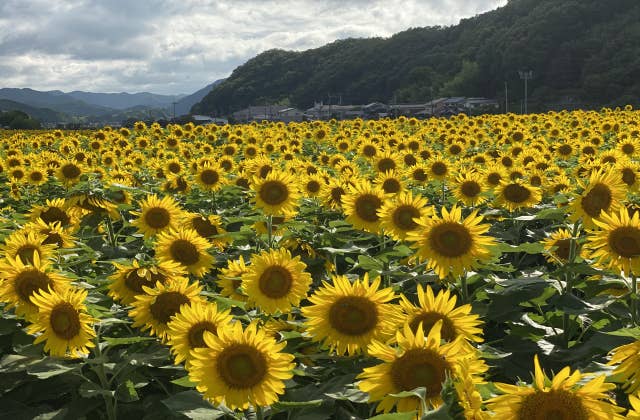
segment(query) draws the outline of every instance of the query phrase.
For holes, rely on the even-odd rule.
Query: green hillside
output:
[[[320,48],[299,52],[272,50],[262,53],[234,70],[231,76],[193,107],[192,112],[226,114],[250,105],[269,103],[280,103],[305,108],[320,100],[337,102],[333,95],[341,95],[344,103],[393,102],[424,102],[438,96],[484,96],[503,100],[506,81],[512,110],[518,106],[524,94],[518,70],[533,70],[534,78],[529,84],[529,111],[568,107],[597,107],[605,105],[638,104],[640,91],[640,3],[636,0],[511,0],[504,7],[461,21],[457,26],[414,28],[386,38],[340,40]]]
[[[14,101],[5,99],[0,99],[0,111],[20,111],[26,113],[31,117],[42,122],[66,122],[71,120],[71,117],[63,113],[46,108],[40,108]]]

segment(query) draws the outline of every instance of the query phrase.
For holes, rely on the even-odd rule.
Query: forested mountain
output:
[[[262,53],[234,70],[231,76],[193,107],[192,112],[226,114],[250,105],[269,103],[288,104],[302,108],[312,106],[315,100],[336,103],[336,97],[341,95],[343,103],[396,102],[425,102],[437,96],[483,96],[503,100],[506,81],[512,109],[516,108],[525,93],[517,70],[533,70],[533,79],[529,81],[529,111],[576,106],[597,107],[605,105],[638,104],[640,93],[640,0],[512,0],[501,8],[461,21],[457,26],[413,28],[388,38],[356,39],[340,40],[319,48],[300,52],[273,50]]]
[[[4,99],[0,99],[0,111],[19,111],[24,113],[33,118],[42,122],[66,122],[71,120],[71,117],[65,114],[46,108],[40,108],[34,107],[21,103]]]
[[[173,102],[178,101],[187,95],[161,95],[144,92],[131,94],[126,92],[116,93],[99,93],[79,91],[66,92],[67,95],[91,105],[95,105],[119,110],[123,110],[138,106],[144,106],[154,108],[169,108]]]
[[[178,116],[189,114],[190,110],[192,106],[199,102],[210,92],[219,84],[225,80],[223,79],[219,79],[190,95],[184,97],[177,101],[175,105],[175,115]],[[173,112],[173,108],[169,111]]]

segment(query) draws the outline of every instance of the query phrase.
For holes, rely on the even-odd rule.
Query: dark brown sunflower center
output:
[[[422,182],[426,180],[427,178],[427,173],[421,168],[414,171],[413,170],[412,176],[414,180]]]
[[[199,261],[200,257],[200,253],[197,247],[193,243],[188,240],[184,239],[176,239],[170,244],[169,251],[173,260],[187,266],[195,264]]]
[[[632,144],[628,143],[625,143],[621,148],[622,152],[625,154],[629,155],[634,153],[635,149],[635,148]]]
[[[190,301],[188,297],[179,292],[166,292],[157,296],[154,303],[150,304],[150,311],[154,319],[164,324],[168,323],[175,314],[179,312],[180,308],[183,304],[188,304]]]
[[[124,281],[127,288],[137,293],[137,294],[144,293],[143,286],[150,287],[154,287],[158,281],[159,282],[164,283],[166,280],[166,276],[159,272],[154,272],[147,269],[145,275],[141,277],[140,273],[142,270],[138,268],[134,268],[125,275]]]
[[[169,163],[168,167],[167,167],[170,172],[176,174],[180,172],[182,168],[180,164],[176,162],[173,162]]]
[[[396,168],[396,164],[394,160],[390,158],[383,158],[378,162],[377,167],[380,172],[384,172],[395,169]]]
[[[287,186],[280,181],[275,180],[271,180],[264,183],[260,189],[259,194],[261,199],[267,204],[272,206],[276,206],[282,204],[288,199],[289,195],[289,190]]]
[[[487,178],[487,182],[491,185],[495,185],[494,186],[499,184],[502,178],[502,177],[499,173],[495,172],[488,174]]]
[[[623,168],[622,171],[622,178],[623,182],[629,186],[633,185],[636,181],[637,177],[635,172],[633,169],[629,168]]]
[[[558,148],[558,153],[563,156],[567,156],[571,154],[572,152],[572,148],[570,145],[564,144]]]
[[[341,187],[333,187],[331,191],[331,197],[334,202],[339,203],[341,202],[341,197],[345,194],[345,190]]]
[[[225,349],[219,354],[216,365],[217,371],[221,378],[228,387],[235,389],[243,389],[250,388],[262,382],[267,373],[268,367],[267,361],[263,353],[254,347],[244,344],[235,344]]]
[[[40,213],[39,217],[47,224],[51,223],[60,222],[64,227],[70,223],[70,217],[61,209],[57,207],[49,207],[48,209]]]
[[[629,226],[622,226],[624,227],[619,227],[610,232],[608,239],[608,243],[611,249],[617,254],[624,258],[631,258],[640,256],[640,228]]]
[[[570,250],[571,244],[571,239],[567,238],[554,241],[554,246],[558,248],[553,252],[558,258],[565,261],[569,259]]]
[[[513,183],[506,186],[503,191],[503,195],[505,199],[509,202],[516,203],[521,203],[525,202],[529,199],[531,195],[531,191],[523,185]]]
[[[419,225],[412,219],[420,217],[420,213],[418,209],[411,205],[402,205],[395,209],[393,213],[393,222],[395,227],[405,231],[410,231],[415,229]]]
[[[383,190],[387,193],[393,194],[399,192],[401,188],[401,184],[400,183],[397,179],[393,178],[389,178],[384,181],[382,185]]]
[[[32,181],[37,182],[41,181],[44,177],[43,173],[42,173],[38,171],[33,171],[35,172],[31,172],[29,176]]]
[[[287,295],[291,288],[293,283],[293,277],[289,270],[281,266],[274,265],[266,268],[259,278],[258,283],[260,291],[269,298],[276,299],[281,298]]]
[[[77,310],[68,302],[64,302],[55,306],[52,311],[49,319],[52,330],[58,337],[66,340],[70,340],[78,335],[81,329],[80,318]]]
[[[529,181],[531,185],[538,187],[542,185],[542,178],[538,175],[534,175],[530,177]]]
[[[433,227],[429,234],[429,246],[438,254],[445,257],[454,258],[464,256],[471,248],[473,244],[473,240],[467,228],[463,225],[453,222],[445,222]]]
[[[197,216],[192,219],[191,222],[193,228],[201,237],[208,238],[219,234],[217,227],[213,224],[207,219],[203,217]]]
[[[442,386],[447,374],[451,371],[451,367],[437,352],[427,349],[412,349],[393,362],[391,368],[391,376],[393,384],[400,390],[405,391],[409,391],[419,387],[424,387],[426,390],[426,397],[430,398],[438,396],[442,390]]]
[[[378,196],[371,194],[363,194],[355,199],[355,211],[357,216],[361,219],[367,222],[376,222],[379,220],[379,216],[377,215],[377,211],[382,204],[382,200]]]
[[[20,298],[24,302],[29,302],[34,293],[41,290],[47,290],[48,286],[51,285],[51,280],[47,274],[36,269],[27,269],[21,272],[15,277],[14,284],[15,289]]]
[[[475,181],[464,181],[460,186],[460,192],[466,197],[470,198],[474,198],[481,192],[481,188],[479,184]]]
[[[200,174],[200,180],[206,185],[214,185],[218,183],[220,178],[218,172],[212,169],[204,169]]]
[[[34,253],[39,252],[39,248],[31,244],[26,244],[19,247],[16,253],[16,257],[17,255],[23,263],[27,263],[32,264],[34,257]]]
[[[61,247],[65,244],[63,238],[60,233],[53,231],[49,231],[47,232],[40,232],[47,236],[42,242],[43,245],[54,244],[58,246],[56,247]]]
[[[68,179],[72,179],[76,178],[81,175],[81,171],[80,169],[77,165],[69,163],[70,164],[65,164],[61,169],[63,176]]]
[[[363,148],[363,155],[367,157],[372,157],[376,155],[377,151],[376,147],[372,145],[365,145]]]
[[[580,397],[572,392],[561,390],[551,390],[547,392],[537,391],[524,397],[518,410],[516,420],[545,420],[549,419],[558,420],[586,420],[591,417],[583,405]]]
[[[340,333],[350,336],[359,336],[368,333],[374,329],[378,323],[378,311],[375,304],[365,297],[355,296],[346,296],[339,299],[332,304],[329,311],[329,322],[332,327]]]
[[[306,183],[306,189],[308,192],[313,194],[319,192],[321,187],[320,183],[319,182],[314,180],[311,180]]]
[[[195,324],[190,328],[188,333],[188,337],[190,348],[202,348],[207,346],[204,340],[204,332],[207,331],[216,334],[216,325],[211,322],[207,321],[202,321]]]
[[[410,322],[410,326],[413,332],[416,332],[421,322],[422,324],[424,332],[426,336],[438,320],[442,320],[441,337],[446,341],[453,341],[457,336],[455,327],[449,318],[442,314],[437,312],[423,312],[416,314]]]
[[[434,175],[439,176],[444,176],[447,172],[448,169],[446,164],[442,162],[436,162],[431,165],[431,170]]]
[[[154,229],[161,229],[169,225],[171,218],[169,211],[164,208],[160,207],[155,207],[148,209],[144,216],[145,223],[150,227]]]
[[[449,153],[453,155],[458,155],[462,150],[462,149],[459,145],[455,145],[455,144],[449,147]]]
[[[601,211],[609,208],[612,202],[612,193],[610,189],[606,184],[598,183],[593,186],[593,188],[582,198],[581,203],[582,207],[586,214],[593,218],[596,218],[600,215]]]

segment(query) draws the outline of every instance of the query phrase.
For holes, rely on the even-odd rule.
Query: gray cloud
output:
[[[163,0],[1,0],[0,8],[0,87],[30,87],[43,90],[142,91],[161,93],[190,93],[215,80],[229,75],[234,68],[262,51],[273,48],[300,50],[317,47],[340,38],[357,37],[388,36],[410,27],[456,24],[461,18],[472,16],[505,4],[507,0],[325,0],[249,0],[239,1],[185,0],[178,2]]]

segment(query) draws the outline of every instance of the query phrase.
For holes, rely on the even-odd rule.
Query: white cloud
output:
[[[300,50],[318,47],[340,38],[357,37],[388,36],[411,27],[456,24],[461,18],[469,17],[505,4],[507,0],[378,0],[374,1],[354,0],[305,0],[267,1],[256,0],[234,1],[194,0],[175,2],[167,0],[3,0],[0,5],[0,87],[30,87],[43,90],[148,91],[159,93],[190,93],[219,78],[228,76],[235,67],[261,52],[273,48]]]

